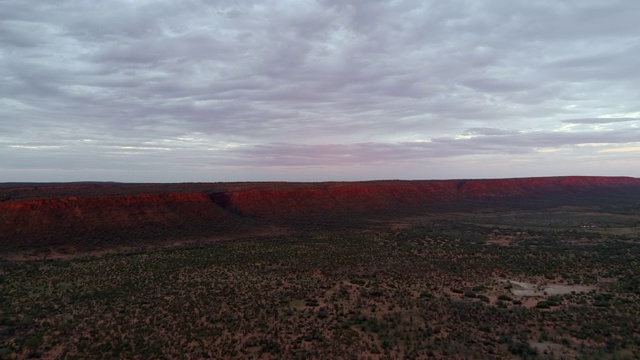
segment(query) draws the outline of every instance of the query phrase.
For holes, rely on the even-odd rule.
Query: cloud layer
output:
[[[640,119],[637,63],[640,59],[639,3],[631,1],[500,2],[490,1],[257,1],[222,4],[202,1],[34,2],[7,0],[0,2],[0,156],[0,181],[97,180],[144,181],[297,180],[527,176],[573,173],[639,176]]]

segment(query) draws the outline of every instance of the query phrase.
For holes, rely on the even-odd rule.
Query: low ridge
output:
[[[540,178],[466,180],[332,182],[320,183],[234,183],[152,184],[85,183],[73,184],[14,184],[0,187],[0,248],[2,252],[54,246],[104,247],[191,237],[204,237],[244,231],[256,227],[273,225],[295,228],[357,225],[369,221],[456,211],[468,211],[500,207],[515,208],[542,208],[567,205],[598,205],[622,202],[640,203],[640,179],[628,177],[547,177]]]

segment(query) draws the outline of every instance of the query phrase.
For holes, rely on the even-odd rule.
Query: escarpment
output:
[[[640,203],[640,179],[627,177],[579,177],[568,177],[472,180],[386,181],[306,183],[225,183],[163,184],[13,184],[0,186],[0,251],[53,246],[107,246],[181,238],[214,236],[232,233],[236,234],[264,226],[300,228],[307,226],[322,227],[364,225],[367,221],[450,212],[461,212],[497,208],[545,208],[570,205],[587,206],[622,203]]]
[[[0,202],[0,245],[6,249],[69,244],[84,246],[112,244],[130,244],[138,241],[183,236],[207,235],[237,227],[242,223],[236,217],[210,201],[209,197],[203,193],[167,193],[165,194],[148,194],[90,197],[75,196],[71,197],[26,200],[11,202]]]

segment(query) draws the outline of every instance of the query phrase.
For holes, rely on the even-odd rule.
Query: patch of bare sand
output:
[[[511,291],[513,295],[525,297],[534,297],[558,295],[562,295],[566,294],[588,292],[597,288],[595,286],[585,285],[548,284],[544,285],[538,285],[530,283],[511,280],[507,280],[512,286]]]
[[[516,237],[512,236],[489,236],[485,241],[486,244],[491,244],[503,246],[511,246],[517,241]]]

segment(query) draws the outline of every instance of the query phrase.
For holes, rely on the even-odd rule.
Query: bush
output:
[[[540,301],[536,304],[536,308],[543,309],[548,309],[550,308],[550,304],[546,301]]]
[[[475,292],[471,291],[465,291],[464,294],[465,297],[472,298],[476,298],[477,296]]]
[[[25,346],[29,349],[33,351],[37,350],[43,343],[43,337],[39,335],[34,335],[36,336],[29,337],[25,342]]]
[[[609,307],[610,305],[610,303],[604,300],[597,300],[593,302],[593,305],[597,307]]]

